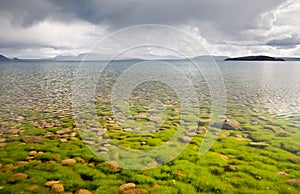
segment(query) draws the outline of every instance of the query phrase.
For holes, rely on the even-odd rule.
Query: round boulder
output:
[[[64,188],[62,184],[60,183],[52,185],[51,190],[56,193],[64,192]]]
[[[118,188],[122,191],[127,191],[125,190],[135,189],[136,185],[133,183],[127,183],[122,185]]]
[[[76,164],[76,160],[74,159],[65,159],[61,161],[61,164],[64,166],[70,166]]]
[[[239,129],[239,127],[240,123],[238,121],[229,119],[224,119],[226,120],[216,121],[218,122],[213,122],[211,126],[217,128],[219,128],[227,130],[235,130]]]

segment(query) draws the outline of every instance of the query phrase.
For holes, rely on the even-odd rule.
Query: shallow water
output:
[[[275,116],[291,118],[299,116],[300,112],[300,62],[222,62],[220,66],[226,85],[227,97],[229,105],[236,97],[242,99],[242,104],[250,104],[255,106],[252,108],[262,108],[271,114]]]
[[[227,107],[227,112],[234,112],[235,108],[243,109],[248,108],[258,112],[262,111],[270,113],[271,115],[288,119],[292,122],[300,122],[300,62],[227,62],[219,61],[218,65],[224,81],[226,91]],[[50,110],[55,112],[63,110],[67,112],[71,112],[72,87],[80,62],[40,61],[12,61],[8,62],[0,62],[0,120],[5,121],[16,118],[21,110],[35,110],[39,111]],[[131,61],[112,62],[105,70],[106,73],[98,77],[97,91],[102,95],[110,93],[109,87],[114,84],[117,78],[130,66],[137,62]],[[180,69],[193,79],[198,79],[199,86],[198,90],[202,91],[197,94],[206,96],[209,95],[208,88],[202,75],[192,76],[193,72],[187,62],[183,61],[167,61]],[[88,62],[89,68],[95,68],[104,67],[105,62]],[[158,68],[153,70],[159,74],[162,70]],[[161,76],[172,76],[172,74],[166,75],[162,74]],[[159,85],[160,89],[163,86]]]

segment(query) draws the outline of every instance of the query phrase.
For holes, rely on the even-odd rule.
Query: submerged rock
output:
[[[178,140],[183,143],[190,143],[192,140],[192,138],[186,136],[184,137],[178,139]]]
[[[195,132],[187,132],[184,134],[190,137],[193,137],[197,135],[197,133]]]
[[[296,164],[300,164],[300,160],[298,158],[294,157],[291,157],[287,159],[292,163]]]
[[[1,171],[4,172],[10,172],[17,167],[14,166],[14,164],[5,164],[7,165],[3,165],[1,168]]]
[[[236,167],[232,165],[225,165],[224,168],[225,171],[229,171],[234,172],[236,171]]]
[[[148,167],[152,168],[158,166],[158,163],[155,161],[148,163],[147,166]]]
[[[268,146],[269,144],[265,142],[250,142],[249,144],[250,146],[263,148]]]
[[[36,136],[26,136],[21,139],[26,143],[39,143],[44,139],[42,137]]]
[[[161,186],[159,184],[155,183],[150,187],[153,188],[159,188]]]
[[[270,125],[266,125],[265,124],[264,129],[269,130],[275,133],[276,132],[276,128],[274,126]]]
[[[7,132],[7,134],[15,135],[20,134],[21,134],[22,131],[18,129],[9,129]]]
[[[210,124],[211,120],[212,119],[200,119],[199,123],[198,121],[199,126],[206,126]]]
[[[61,164],[64,166],[70,166],[76,164],[76,160],[74,159],[65,159],[61,161]]]
[[[216,121],[218,122],[213,122],[211,126],[217,128],[219,128],[227,130],[235,130],[239,129],[239,127],[240,123],[238,121],[230,119],[230,120],[228,119],[224,119],[226,120]]]
[[[68,128],[64,129],[61,130],[55,132],[60,135],[68,134],[72,132],[72,130]]]
[[[258,125],[258,122],[254,121],[251,121],[250,124],[253,125]]]
[[[111,151],[106,147],[100,147],[100,148],[96,150],[99,152],[103,152],[107,153]]]
[[[33,156],[30,156],[26,157],[27,162],[28,161],[31,161],[35,159],[35,157]]]
[[[125,191],[131,189],[135,189],[136,185],[133,183],[127,183],[122,185],[118,188],[122,191]]]
[[[205,134],[206,132],[206,128],[204,127],[198,127],[195,131],[195,133],[200,134]]]
[[[52,187],[54,184],[58,184],[61,182],[59,181],[46,181],[48,182],[44,183],[44,186],[48,187]]]
[[[0,143],[0,148],[4,148],[6,145],[6,143]]]
[[[37,155],[38,152],[36,151],[30,151],[29,154],[29,156],[33,156]]]
[[[124,128],[123,131],[132,133],[133,132],[134,132],[132,128]]]
[[[31,192],[32,192],[40,187],[38,186],[40,185],[29,185],[31,186],[27,187],[27,190]]]
[[[296,187],[298,187],[300,183],[300,181],[296,179],[289,179],[287,182],[293,186]]]
[[[91,194],[93,193],[86,189],[80,189],[76,191],[75,194]]]
[[[8,179],[8,182],[13,183],[23,179],[27,179],[28,177],[28,175],[23,173],[17,173],[13,175]]]
[[[147,145],[147,142],[144,141],[140,142],[140,144],[141,146],[146,145]]]
[[[52,191],[56,193],[64,192],[64,188],[62,184],[60,183],[56,183],[58,184],[53,184],[51,188]]]
[[[61,141],[59,142],[63,143],[67,143],[68,141],[68,140],[64,138],[59,140]]]
[[[110,168],[113,172],[118,172],[122,169],[118,166],[120,165],[115,161],[109,161],[111,162],[106,162],[105,165],[106,166]]]
[[[289,175],[285,172],[283,171],[282,171],[281,171],[277,173],[279,176],[284,176],[285,177]]]

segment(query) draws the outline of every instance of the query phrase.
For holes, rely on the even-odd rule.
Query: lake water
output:
[[[250,109],[257,112],[262,111],[279,118],[287,119],[291,122],[299,122],[300,108],[300,62],[227,62],[219,61],[217,63],[223,78],[226,91],[227,107],[228,114],[232,113],[237,109]],[[7,122],[17,119],[23,110],[27,110],[63,112],[70,114],[71,110],[72,88],[80,62],[44,61],[10,61],[8,62],[0,62],[0,121]],[[111,63],[105,75],[101,75],[98,82],[97,90],[104,93],[115,80],[126,68],[134,63],[134,61],[117,61]],[[187,75],[191,73],[185,65],[189,62],[181,61],[167,61],[172,64],[184,70],[186,69]],[[209,95],[204,77],[198,76],[199,82],[204,83],[202,90],[205,96]],[[90,67],[103,66],[105,62],[88,62]],[[159,72],[162,71],[158,68],[153,70]]]

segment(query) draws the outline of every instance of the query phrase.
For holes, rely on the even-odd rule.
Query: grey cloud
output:
[[[13,20],[17,21],[24,25],[29,25],[41,20],[48,18],[59,20],[67,20],[78,19],[87,21],[94,24],[105,23],[117,28],[133,25],[148,23],[177,25],[180,24],[185,24],[190,22],[195,24],[203,22],[210,23],[215,26],[218,30],[225,31],[233,33],[246,27],[252,27],[257,25],[255,20],[262,13],[274,8],[285,0],[254,0],[250,1],[238,0],[188,0],[184,1],[170,0],[153,0],[149,1],[133,0],[80,0],[0,0],[0,11],[9,11]]]
[[[245,42],[258,42],[262,44],[271,39],[266,32],[271,30],[274,25],[273,21],[276,16],[271,11],[289,0],[254,0],[250,1],[240,0],[187,0],[183,1],[179,0],[0,0],[0,17],[19,27],[28,28],[36,24],[41,21],[47,20],[58,21],[68,24],[68,22],[86,21],[91,24],[103,24],[109,27],[109,30],[115,30],[124,27],[141,24],[163,24],[176,26],[187,25],[195,26],[199,28],[199,32],[209,43],[220,44],[227,41],[233,44],[245,46]],[[294,46],[296,39],[277,39],[275,34],[272,40],[266,43],[270,46]],[[259,41],[256,29],[264,31]],[[265,15],[262,16],[263,13],[270,13]],[[248,30],[251,33],[244,33]],[[5,29],[1,32],[5,33]],[[0,35],[5,37],[5,34]]]
[[[0,0],[0,15],[1,17],[5,17],[14,25],[21,25],[25,27],[31,26],[32,25],[39,21],[47,19],[49,17],[55,12],[56,8],[55,6],[48,2],[43,0]]]
[[[280,39],[275,39],[268,42],[267,41],[267,45],[279,48],[296,48],[299,44],[300,46],[300,37],[296,35],[294,35]]]
[[[1,42],[0,45],[0,49],[34,49],[47,48],[51,48],[57,50],[69,49],[73,47],[62,46],[54,45],[54,44],[36,43],[21,42],[19,41],[15,42],[11,41],[12,42]]]
[[[241,31],[248,28],[260,28],[265,25],[260,23],[260,15],[275,8],[286,0],[254,0],[250,1],[238,0],[187,0],[183,1],[173,0],[153,0],[149,1],[133,0],[124,0],[120,1],[114,0],[100,0],[102,1],[92,0],[83,1],[77,0],[73,1],[63,0],[57,0],[53,1],[50,0],[56,7],[60,7],[59,12],[65,12],[66,18],[71,17],[84,20],[94,24],[106,23],[113,28],[119,28],[128,26],[148,23],[173,25],[190,24],[197,26],[201,29],[201,33],[207,38],[213,39],[210,34],[224,36],[234,38],[239,36]]]

